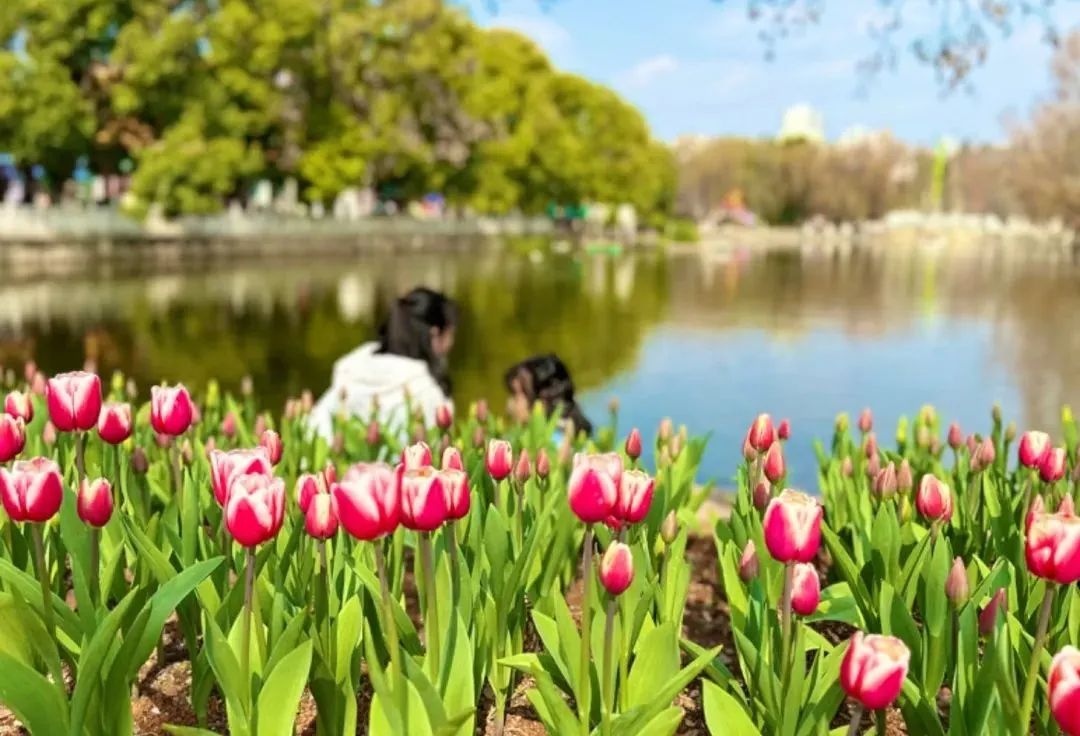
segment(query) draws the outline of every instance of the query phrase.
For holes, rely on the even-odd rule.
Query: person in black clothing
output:
[[[509,402],[511,415],[523,422],[527,420],[532,407],[539,401],[549,416],[558,409],[564,421],[572,424],[572,433],[584,432],[590,436],[593,428],[576,401],[574,384],[565,363],[555,354],[544,354],[531,357],[511,367],[505,374],[505,384],[511,395]]]

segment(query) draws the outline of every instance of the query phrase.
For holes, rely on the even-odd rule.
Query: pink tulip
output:
[[[931,474],[927,474],[922,477],[916,497],[916,506],[920,514],[930,521],[938,521],[947,523],[951,520],[953,513],[953,501],[951,491],[948,485]]]
[[[107,403],[102,408],[97,425],[97,431],[102,440],[113,445],[119,445],[129,438],[133,431],[133,420],[131,406],[126,403]]]
[[[978,472],[992,466],[996,458],[996,449],[992,440],[990,437],[985,437],[977,446],[973,454],[972,463],[972,470]]]
[[[322,476],[324,481],[324,487],[329,493],[329,489],[337,480],[337,468],[332,460],[328,460],[322,472]]]
[[[1039,467],[1050,449],[1050,438],[1047,433],[1036,431],[1028,431],[1022,435],[1018,449],[1020,463],[1026,467],[1034,469]]]
[[[1041,513],[1033,518],[1027,532],[1025,550],[1027,565],[1031,573],[1039,577],[1063,584],[1072,584],[1080,579],[1080,518],[1070,515],[1057,513],[1053,514]]]
[[[233,480],[237,477],[250,474],[258,474],[271,475],[272,465],[264,447],[258,447],[253,449],[239,449],[226,452],[215,450],[209,454],[211,470],[211,483],[215,499],[224,508]]]
[[[1073,499],[1071,495],[1066,494],[1062,499],[1057,510],[1058,515],[1065,516],[1075,516],[1075,507]]]
[[[36,395],[44,397],[47,395],[48,385],[45,375],[39,371],[33,376],[31,383],[31,392]]]
[[[865,471],[867,476],[873,484],[881,470],[879,455],[873,453],[869,458],[865,467]]]
[[[88,525],[99,528],[105,526],[110,519],[113,512],[113,504],[112,489],[108,480],[101,478],[91,481],[85,478],[81,481],[77,497],[77,508],[78,516]]]
[[[5,397],[4,410],[9,416],[20,418],[26,423],[30,423],[34,415],[34,409],[33,404],[30,398],[27,394],[16,391],[12,391]]]
[[[56,375],[47,382],[47,404],[51,420],[58,430],[66,432],[91,430],[96,425],[102,405],[102,396],[100,379],[96,374],[78,371]]]
[[[550,460],[546,448],[541,447],[538,453],[536,463],[536,472],[538,477],[542,479],[546,479],[550,472]]]
[[[380,430],[378,422],[373,420],[369,423],[366,438],[366,442],[370,447],[378,444],[380,436]]]
[[[49,458],[39,457],[29,460],[16,462],[10,470],[0,466],[0,499],[9,517],[14,521],[47,522],[59,511],[63,497],[63,488],[59,466]]]
[[[878,456],[878,446],[875,434],[871,432],[866,435],[864,446],[864,450],[865,454],[868,459]]]
[[[767,414],[763,413],[758,415],[751,426],[749,431],[748,438],[750,445],[758,452],[766,452],[776,439],[776,434],[771,417]]]
[[[436,424],[441,430],[446,431],[452,426],[453,420],[453,416],[450,405],[442,404],[437,407],[435,415]]]
[[[749,430],[743,442],[742,450],[742,454],[745,460],[749,463],[757,459],[758,454],[750,442],[750,435]],[[663,450],[666,448],[660,448]]]
[[[516,463],[514,472],[515,478],[519,483],[524,484],[531,476],[531,465],[528,450],[523,448]]]
[[[820,602],[820,579],[814,566],[810,563],[800,563],[793,566],[793,582],[791,603],[793,612],[801,616],[808,616],[815,612]]]
[[[235,414],[230,411],[224,417],[221,424],[221,432],[224,437],[231,439],[235,436],[237,429],[237,422]]]
[[[763,528],[767,548],[774,559],[780,562],[810,562],[816,556],[820,543],[821,523],[823,515],[823,509],[817,501],[804,493],[785,489],[781,494],[771,500],[764,515]]]
[[[437,529],[447,520],[448,512],[447,493],[443,487],[439,472],[429,466],[414,470],[405,471],[401,478],[401,519],[404,526],[415,531],[431,532]]]
[[[23,419],[6,414],[0,414],[0,463],[5,463],[13,459],[23,451],[26,439],[25,424]]]
[[[945,584],[945,591],[946,595],[953,604],[958,607],[968,600],[970,589],[966,569],[962,559],[960,557],[956,557]]]
[[[867,635],[858,630],[851,639],[841,665],[841,684],[848,696],[872,711],[889,707],[898,697],[907,674],[910,661],[910,651],[904,643],[896,637],[879,635]]]
[[[308,473],[304,473],[297,478],[296,487],[296,496],[298,505],[301,511],[306,514],[308,512],[312,499],[317,495],[324,492],[319,480],[315,475]]]
[[[389,466],[381,463],[360,463],[349,468],[341,482],[334,484],[331,489],[336,516],[348,533],[357,539],[370,541],[395,531],[399,523],[401,511],[399,494],[394,472]]]
[[[489,411],[487,402],[483,398],[475,404],[475,415],[478,422],[482,424],[486,424],[489,416]]]
[[[896,468],[894,462],[889,462],[886,466],[879,471],[874,480],[873,489],[875,495],[880,499],[885,500],[893,498],[897,492],[898,484]]]
[[[791,432],[791,424],[789,419],[785,418],[782,419],[777,428],[777,435],[779,440],[786,441],[790,438]]]
[[[439,472],[439,480],[446,496],[447,519],[452,521],[464,518],[470,511],[471,499],[467,473],[458,469],[445,469]]]
[[[758,576],[760,564],[755,545],[753,540],[748,540],[740,557],[738,572],[741,580],[746,584]]]
[[[767,508],[772,496],[772,489],[771,485],[767,479],[763,479],[756,484],[753,492],[752,501],[755,508],[759,511],[763,511]]]
[[[902,460],[897,472],[897,490],[901,493],[905,493],[911,490],[913,483],[913,478],[910,464],[906,458]]]
[[[648,514],[654,493],[655,482],[653,478],[645,472],[637,470],[627,470],[622,473],[612,517],[619,522],[634,524],[642,522]]]
[[[858,422],[858,426],[862,434],[866,434],[872,431],[873,425],[873,415],[870,408],[864,408],[860,414]]]
[[[601,560],[599,575],[601,583],[611,596],[617,596],[624,592],[633,581],[634,570],[632,552],[626,544],[619,542],[613,542],[605,552]]]
[[[504,440],[491,440],[488,444],[485,457],[486,468],[490,476],[496,481],[501,481],[508,477],[512,471],[513,465],[512,449],[510,443]]]
[[[775,484],[782,479],[786,471],[782,448],[780,442],[776,440],[769,448],[765,456],[763,467],[764,473],[770,482]]]
[[[418,442],[408,446],[403,450],[401,463],[406,471],[419,469],[423,467],[430,467],[432,464],[432,452],[430,447],[424,442]]]
[[[244,547],[254,547],[273,538],[281,528],[284,516],[284,481],[280,478],[262,474],[248,474],[235,477],[231,483],[225,508],[226,527],[234,539]]]
[[[441,466],[443,470],[464,470],[464,463],[460,452],[456,447],[450,446],[444,450],[442,455]]]
[[[31,382],[33,380],[34,376],[38,374],[38,368],[36,363],[33,359],[25,361],[24,366],[24,378],[27,383]]]
[[[310,536],[317,539],[326,539],[333,536],[336,532],[338,527],[338,520],[334,512],[334,505],[332,497],[326,493],[320,493],[312,498],[305,514],[305,529]]]
[[[587,524],[602,521],[612,513],[618,500],[618,494],[623,473],[621,457],[615,453],[587,455],[578,453],[574,458],[573,467],[568,484],[568,498],[571,509],[577,517]]]
[[[638,428],[633,428],[627,438],[625,444],[625,453],[630,459],[635,461],[642,455],[642,439]]]
[[[174,386],[152,386],[151,391],[151,424],[155,432],[161,435],[172,436],[178,436],[186,432],[193,422],[195,414],[194,405],[186,388],[181,383]]]
[[[254,435],[261,437],[266,432],[269,427],[265,415],[260,414],[256,416],[254,427]]]
[[[845,456],[841,464],[841,473],[844,477],[849,478],[853,475],[854,469],[853,461],[850,456]]]
[[[980,612],[978,617],[980,634],[984,636],[988,636],[994,632],[999,611],[1004,615],[1007,613],[1007,596],[1005,588],[999,588],[995,593],[987,604]]]
[[[961,429],[958,423],[952,422],[950,425],[947,436],[947,441],[950,447],[956,452],[964,443],[964,437]]]
[[[1073,646],[1067,645],[1053,657],[1047,683],[1051,712],[1065,736],[1080,736],[1080,650]]]
[[[279,434],[272,430],[267,430],[260,435],[259,445],[265,449],[270,461],[271,465],[275,466],[280,462],[283,452],[283,444]]]
[[[1067,469],[1067,456],[1065,448],[1058,447],[1049,449],[1044,456],[1042,461],[1039,466],[1040,478],[1047,483],[1054,483],[1064,477]]]

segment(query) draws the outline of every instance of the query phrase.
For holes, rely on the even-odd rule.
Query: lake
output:
[[[604,421],[610,396],[621,399],[620,429],[641,426],[649,436],[665,415],[711,438],[702,474],[727,486],[738,462],[745,428],[760,410],[791,419],[794,432],[787,459],[796,485],[817,487],[812,439],[829,437],[836,414],[873,407],[880,437],[891,437],[897,419],[929,402],[968,431],[986,431],[994,400],[1021,426],[1057,431],[1060,406],[1080,398],[1080,265],[990,243],[964,251],[866,248],[840,253],[738,250],[631,254],[562,254],[529,246],[442,250],[410,250],[334,259],[260,260],[149,270],[104,264],[65,277],[12,276],[0,294],[0,363],[13,366],[32,354],[46,372],[77,368],[89,354],[105,375],[118,368],[135,377],[142,391],[162,378],[200,387],[212,376],[233,387],[248,373],[273,410],[306,386],[318,393],[326,387],[334,359],[371,336],[391,297],[420,283],[447,291],[462,303],[463,317],[452,359],[456,401],[467,402],[486,395],[497,408],[505,399],[501,374],[516,360],[541,351],[557,351],[571,367],[589,417]]]

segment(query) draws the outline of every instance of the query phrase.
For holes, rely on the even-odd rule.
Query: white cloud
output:
[[[570,32],[564,27],[550,18],[526,15],[497,15],[490,20],[489,27],[513,30],[528,36],[538,43],[544,50],[553,55],[568,52],[572,44],[572,38]]]
[[[636,88],[647,87],[660,78],[678,70],[679,66],[679,61],[669,54],[660,54],[640,61],[625,72],[619,75],[618,82],[619,86]]]

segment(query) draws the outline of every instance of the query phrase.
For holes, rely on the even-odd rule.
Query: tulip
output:
[[[550,460],[546,448],[541,447],[537,454],[536,467],[537,476],[542,479],[546,479],[550,472]]]
[[[1041,513],[1033,518],[1027,531],[1025,553],[1028,568],[1031,573],[1042,578],[1063,584],[1072,584],[1080,579],[1080,518],[1070,515]]]
[[[0,414],[0,463],[5,463],[13,459],[24,450],[26,437],[24,419],[6,414]]]
[[[443,470],[464,470],[463,460],[460,452],[456,447],[448,446],[443,452],[441,462],[441,466]]]
[[[480,399],[475,406],[475,416],[477,421],[482,424],[486,424],[489,416],[488,405],[485,399]]]
[[[873,482],[881,471],[879,455],[875,454],[870,456],[865,467],[865,473],[873,485]]]
[[[403,525],[412,530],[429,532],[437,529],[448,519],[448,510],[447,495],[440,478],[439,471],[427,466],[418,469],[405,471],[401,477],[401,520]]]
[[[386,534],[392,534],[398,526],[401,514],[399,493],[394,472],[389,466],[381,463],[360,463],[349,468],[342,481],[333,485],[331,489],[337,518],[349,534],[358,539],[368,541],[374,540]]]
[[[7,414],[13,417],[20,418],[26,423],[30,423],[33,419],[34,411],[33,403],[28,395],[17,391],[12,391],[5,397],[4,410]]]
[[[443,469],[439,474],[439,479],[446,497],[447,519],[451,521],[463,518],[467,515],[470,509],[471,499],[467,473],[459,469]]]
[[[401,463],[405,471],[414,470],[424,467],[430,467],[432,464],[432,450],[426,443],[421,441],[408,446],[402,451]]]
[[[625,453],[631,460],[635,461],[642,455],[642,441],[640,433],[637,428],[633,428],[625,441]]]
[[[842,434],[848,432],[849,422],[849,418],[847,414],[842,412],[835,417],[834,428],[836,434]]]
[[[860,414],[858,425],[860,432],[864,435],[872,431],[873,423],[873,416],[870,408],[864,408]]]
[[[750,443],[749,431],[744,439],[742,449],[742,453],[745,460],[749,463],[757,459],[757,452]],[[666,447],[662,447],[661,451],[666,453]]]
[[[841,684],[847,695],[866,708],[877,710],[889,707],[899,695],[910,664],[910,650],[900,639],[891,636],[867,635],[860,631],[855,633],[850,642],[841,665]]]
[[[752,498],[753,506],[760,511],[764,511],[767,507],[772,497],[772,491],[771,486],[768,480],[761,480],[755,485]]]
[[[587,524],[600,522],[612,513],[618,500],[618,494],[623,472],[621,457],[614,453],[589,455],[581,454],[575,455],[573,468],[568,485],[568,498],[571,509],[577,517]]]
[[[876,496],[882,500],[887,500],[892,498],[896,493],[898,485],[896,470],[894,462],[889,462],[886,466],[879,471],[874,480],[873,489]]]
[[[1025,518],[1025,533],[1029,530],[1034,520],[1039,516],[1046,513],[1045,502],[1041,494],[1037,494],[1032,501]]]
[[[283,452],[283,443],[278,433],[272,430],[267,430],[260,435],[259,445],[265,449],[271,464],[275,466],[280,462]]]
[[[952,422],[950,425],[947,436],[947,441],[949,445],[954,451],[958,451],[964,442],[964,437],[961,428],[957,422]]]
[[[451,407],[447,404],[442,404],[437,407],[435,414],[436,425],[442,430],[445,431],[451,427],[453,422],[453,417]]]
[[[664,418],[660,423],[658,427],[658,435],[661,441],[665,443],[669,440],[673,432],[673,421],[669,418]]]
[[[965,441],[969,454],[969,455],[973,456],[978,446],[979,442],[978,438],[973,434],[968,435]]]
[[[256,436],[261,436],[268,430],[268,423],[265,415],[259,413],[256,417],[253,429]]]
[[[1026,467],[1034,469],[1039,467],[1050,450],[1050,438],[1047,433],[1036,431],[1028,431],[1023,434],[1020,441],[1018,450],[1020,463]]]
[[[780,562],[811,562],[819,549],[823,509],[817,501],[804,493],[785,489],[781,494],[771,500],[764,515],[763,528],[767,548],[774,559]]]
[[[780,441],[776,441],[769,447],[764,460],[764,473],[767,479],[772,483],[776,483],[782,479],[786,471],[782,448]]]
[[[624,592],[632,583],[634,573],[632,552],[626,544],[619,542],[613,542],[608,548],[601,559],[599,576],[601,583],[611,596],[617,596]]]
[[[226,413],[226,414],[222,421],[221,428],[222,435],[231,440],[235,435],[237,430],[237,422],[235,414],[231,411]]]
[[[474,448],[480,448],[484,446],[485,438],[484,426],[477,425],[474,429],[472,436],[472,444]]]
[[[244,547],[252,548],[273,538],[281,528],[284,516],[284,480],[264,474],[253,473],[235,477],[230,486],[225,508],[226,527],[234,539]]]
[[[102,440],[111,445],[119,445],[129,438],[133,431],[133,420],[131,406],[126,403],[107,403],[102,408],[97,425],[97,431]]]
[[[110,519],[113,512],[113,504],[112,489],[108,480],[101,478],[91,481],[84,478],[80,484],[77,496],[77,511],[79,518],[90,526],[98,528],[105,526]]]
[[[662,539],[666,545],[671,545],[675,540],[679,533],[679,522],[675,511],[670,511],[661,524],[660,533]]]
[[[379,444],[380,432],[378,421],[372,420],[368,426],[365,441],[369,446],[373,446]]]
[[[1017,430],[1016,427],[1015,422],[1010,422],[1006,427],[1004,434],[1004,438],[1006,443],[1011,443],[1015,439]]]
[[[776,439],[776,434],[771,417],[767,414],[763,413],[758,415],[751,426],[749,431],[748,438],[750,445],[758,452],[766,452]]]
[[[864,451],[867,458],[869,459],[878,455],[878,446],[875,434],[871,432],[866,436],[864,444]]]
[[[1080,736],[1080,650],[1073,646],[1067,645],[1053,657],[1047,683],[1051,712],[1065,736]]]
[[[777,430],[777,435],[779,440],[784,441],[789,440],[791,433],[791,424],[789,419],[785,418],[779,424]]]
[[[611,517],[618,521],[633,524],[642,522],[648,514],[653,496],[655,483],[653,478],[643,471],[635,470],[623,471]]]
[[[102,396],[100,378],[95,374],[78,371],[60,374],[48,380],[47,387],[47,402],[50,419],[58,430],[66,432],[90,430],[96,425],[102,405]]]
[[[945,584],[945,592],[950,601],[958,608],[967,601],[970,591],[966,569],[962,559],[960,557],[956,557]]]
[[[149,462],[145,450],[141,447],[136,447],[132,454],[131,461],[131,466],[134,473],[138,475],[145,475],[149,469]]]
[[[29,460],[16,462],[10,470],[0,466],[0,499],[7,514],[14,522],[47,522],[59,511],[63,497],[63,488],[59,466],[49,458],[39,457]]]
[[[740,557],[738,569],[738,573],[740,578],[744,583],[748,583],[758,576],[760,564],[755,545],[753,540],[748,540]]]
[[[194,418],[194,405],[186,388],[181,383],[174,386],[155,386],[151,388],[151,424],[155,432],[161,435],[172,436],[178,436],[186,432],[193,422]]]
[[[334,512],[334,505],[332,497],[326,493],[319,493],[312,498],[305,514],[305,529],[310,536],[317,539],[326,539],[331,537],[336,533],[338,526],[338,520]]]
[[[913,478],[911,466],[906,458],[902,460],[897,472],[897,490],[903,494],[911,490],[913,486]]]
[[[994,632],[999,610],[1004,616],[1007,612],[1007,596],[1005,588],[999,588],[993,595],[988,603],[980,612],[978,617],[980,634],[984,636],[988,636]]]
[[[501,481],[509,476],[513,468],[512,448],[508,441],[495,439],[489,442],[486,450],[485,461],[486,468],[490,476],[497,482]]]
[[[316,477],[309,473],[304,473],[297,478],[296,487],[296,496],[298,505],[301,511],[306,514],[313,498],[323,492],[323,488]]]
[[[527,449],[522,449],[515,467],[514,475],[519,484],[523,484],[528,480],[531,474],[530,458]]]
[[[34,376],[31,382],[31,392],[39,396],[45,397],[47,393],[48,387],[47,381],[45,376],[42,372],[38,371]]]
[[[820,578],[812,563],[800,563],[794,565],[791,603],[793,611],[801,616],[808,616],[815,612],[820,602]]]
[[[949,523],[953,513],[953,501],[950,487],[930,473],[922,477],[916,497],[916,508],[928,521]]]
[[[972,469],[977,472],[992,466],[996,458],[996,449],[992,440],[990,437],[985,437],[978,445],[974,453],[972,463]]]
[[[1057,514],[1063,516],[1075,516],[1075,507],[1073,499],[1071,495],[1066,494],[1061,501],[1057,510]]]
[[[270,475],[273,471],[270,459],[265,448],[261,446],[253,449],[239,449],[226,452],[215,450],[209,454],[211,470],[211,484],[215,498],[220,506],[225,506],[233,482],[237,477],[250,474]]]
[[[841,464],[841,474],[845,477],[851,477],[854,472],[853,462],[850,456],[845,456]]]
[[[1040,478],[1047,483],[1054,483],[1064,477],[1067,467],[1067,459],[1066,448],[1050,448],[1045,454],[1042,461],[1039,466]]]
[[[38,374],[38,368],[36,362],[33,360],[27,360],[24,364],[24,378],[28,383],[33,380],[34,376]]]

